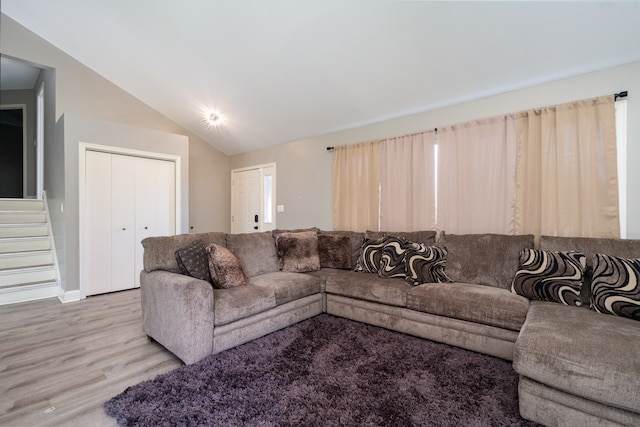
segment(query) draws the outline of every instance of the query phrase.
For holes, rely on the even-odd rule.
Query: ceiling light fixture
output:
[[[220,132],[224,123],[224,117],[218,113],[213,111],[206,113],[203,119],[203,124],[209,131],[216,132]]]

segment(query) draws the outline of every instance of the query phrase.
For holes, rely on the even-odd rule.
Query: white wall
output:
[[[277,204],[285,204],[285,213],[277,213],[277,227],[282,228],[293,228],[315,226],[325,229],[332,229],[332,154],[326,151],[326,146],[335,146],[407,134],[475,119],[616,93],[626,89],[629,93],[628,102],[628,151],[626,156],[628,164],[628,238],[640,238],[640,182],[640,168],[633,167],[634,163],[640,161],[640,62],[630,64],[473,101],[318,137],[292,142],[253,152],[231,156],[230,169],[271,162],[277,162]]]

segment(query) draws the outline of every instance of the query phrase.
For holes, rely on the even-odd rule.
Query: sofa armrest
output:
[[[187,364],[194,363],[212,353],[213,343],[214,308],[213,301],[213,288],[208,282],[172,272],[157,270],[148,273],[142,270],[141,277],[142,328],[145,333],[177,356]]]

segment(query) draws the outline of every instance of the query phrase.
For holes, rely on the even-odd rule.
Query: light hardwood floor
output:
[[[104,413],[103,403],[130,386],[182,365],[179,360],[157,343],[149,341],[141,328],[140,291],[137,289],[92,297],[76,302],[62,304],[55,298],[19,304],[0,306],[0,426],[116,426],[115,420]]]

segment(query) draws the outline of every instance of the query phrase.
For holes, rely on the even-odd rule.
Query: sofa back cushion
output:
[[[428,246],[433,246],[436,242],[436,231],[428,230],[421,231],[403,232],[381,231],[372,231],[368,230],[365,234],[365,239],[368,239],[372,241],[377,240],[383,237],[388,236],[401,238],[411,242],[419,243],[423,243]]]
[[[157,270],[162,270],[177,273],[182,273],[177,263],[175,254],[178,250],[186,247],[198,240],[202,240],[205,245],[212,244],[225,245],[225,233],[219,232],[209,232],[207,233],[183,234],[171,236],[149,237],[142,240],[142,245],[144,249],[143,260],[145,272],[149,272]]]
[[[512,281],[518,269],[520,252],[524,249],[532,249],[534,245],[534,235],[474,234],[463,235],[447,234],[443,232],[438,244],[447,248],[446,273],[450,279],[456,282],[485,285],[506,289],[510,289]]]
[[[569,237],[546,236],[544,235],[540,237],[540,249],[550,251],[577,251],[586,255],[587,271],[588,278],[593,271],[596,261],[596,254],[604,254],[624,258],[640,258],[640,240],[605,238]],[[590,302],[591,294],[591,286],[585,283],[581,291],[581,301],[583,306],[588,307]]]
[[[275,242],[271,232],[261,232],[241,234],[228,234],[226,238],[226,247],[235,254],[240,261],[243,271],[248,278],[261,274],[274,272],[278,271],[278,259]]]

